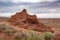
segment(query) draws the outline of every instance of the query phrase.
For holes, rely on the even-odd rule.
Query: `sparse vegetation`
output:
[[[50,32],[40,33],[40,34],[34,31],[29,31],[28,34],[28,38],[27,36],[28,40],[45,40],[45,39],[48,40],[53,40],[53,36],[54,37],[52,33]],[[46,38],[47,38],[48,39],[46,39]]]
[[[22,40],[44,40],[44,35],[43,34],[40,34],[36,32],[35,31],[29,30],[30,31],[24,32],[22,34],[24,33],[25,36],[23,37],[21,36],[21,33],[20,33],[20,38],[19,38],[18,34],[17,37],[15,37],[16,40],[21,40],[20,38],[22,38]],[[18,37],[18,38],[17,38]]]
[[[40,34],[34,31],[30,30],[29,30],[25,32],[20,32],[18,31],[17,33],[17,30],[10,28],[10,26],[7,27],[6,25],[2,24],[0,24],[0,31],[1,33],[4,29],[4,33],[8,35],[9,36],[13,36],[14,38],[14,40],[49,40],[53,39],[53,34],[51,32],[47,32],[43,33]],[[0,40],[4,40],[4,38],[0,37]]]
[[[0,24],[0,32],[4,31],[6,29],[6,25],[2,24]]]
[[[45,40],[52,40],[53,38],[53,34],[51,32],[48,32],[44,33],[44,36]]]
[[[10,28],[10,27],[3,24],[0,24],[0,32],[3,32],[7,34],[8,35],[12,35],[17,32],[16,31],[16,30]]]
[[[14,37],[15,40],[27,40],[27,38],[26,34],[25,34],[21,32],[19,33],[17,33]]]
[[[5,33],[9,36],[15,35],[13,34],[16,33],[16,30],[10,29],[6,29]]]
[[[30,36],[29,40],[39,40],[39,34],[33,31],[29,31],[29,36]]]

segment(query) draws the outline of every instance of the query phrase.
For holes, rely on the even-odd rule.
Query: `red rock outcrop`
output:
[[[13,25],[20,26],[20,28],[30,29],[33,30],[41,32],[53,32],[53,34],[55,30],[54,29],[53,31],[51,26],[48,26],[40,22],[39,21],[36,15],[30,15],[28,14],[26,9],[22,9],[24,10],[20,12],[18,12],[14,15],[13,15],[8,19],[8,23],[9,22]]]

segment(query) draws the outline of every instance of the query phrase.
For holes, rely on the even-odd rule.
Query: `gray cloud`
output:
[[[25,8],[26,10],[27,8],[28,12],[33,13],[44,13],[53,12],[51,11],[47,11],[53,9],[60,10],[60,9],[57,8],[60,8],[60,4],[59,0],[58,1],[50,2],[44,2],[32,3],[25,3],[27,2],[23,3],[14,3],[8,0],[5,1],[3,0],[1,1],[0,2],[0,13],[12,13],[20,11]]]

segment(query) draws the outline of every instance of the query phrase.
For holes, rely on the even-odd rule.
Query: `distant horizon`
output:
[[[60,18],[60,14],[59,13],[57,14],[53,13],[49,14],[45,13],[47,14],[42,13],[44,14],[37,14],[35,13],[38,18]],[[1,15],[0,13],[0,17],[10,17],[16,13],[2,13]],[[27,13],[30,15],[34,15],[34,13]],[[4,16],[4,14],[5,14],[5,15]]]

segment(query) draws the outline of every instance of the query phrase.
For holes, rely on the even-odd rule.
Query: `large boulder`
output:
[[[53,34],[55,30],[54,29],[53,31],[51,26],[48,26],[40,22],[35,14],[34,15],[30,15],[28,14],[26,9],[24,9],[20,12],[15,13],[17,14],[11,16],[8,20],[8,22],[11,22],[9,23],[16,26],[20,26],[20,28],[30,29],[33,30],[41,32],[48,32],[46,31],[50,32],[53,32]]]

